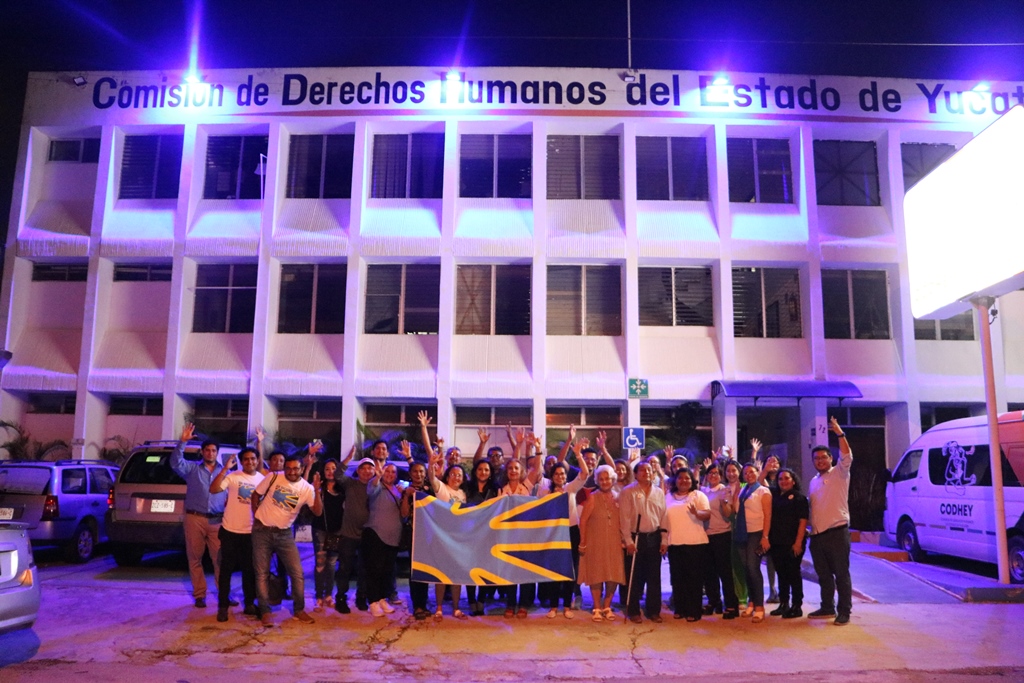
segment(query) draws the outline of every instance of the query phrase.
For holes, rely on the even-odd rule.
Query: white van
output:
[[[949,421],[932,427],[912,444],[893,471],[887,487],[887,506],[884,517],[885,533],[915,560],[920,560],[927,551],[996,563],[995,524],[987,418],[982,416]],[[1002,451],[1005,516],[1004,524],[1008,535],[1010,578],[1015,583],[1024,583],[1024,487],[1024,410],[999,415],[999,432]]]

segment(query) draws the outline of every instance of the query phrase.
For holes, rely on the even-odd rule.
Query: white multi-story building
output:
[[[185,80],[179,72],[39,73],[30,75],[4,271],[0,325],[13,358],[0,377],[0,419],[19,423],[37,439],[66,438],[80,457],[95,457],[116,434],[133,441],[174,436],[189,415],[215,433],[241,438],[258,424],[284,439],[329,435],[335,449],[357,440],[357,421],[379,430],[416,421],[413,413],[426,408],[447,440],[472,451],[480,427],[499,433],[504,423],[529,426],[555,444],[569,423],[607,429],[616,444],[624,426],[666,427],[673,407],[697,401],[701,448],[759,438],[807,473],[810,445],[822,441],[829,413],[849,427],[865,470],[892,464],[923,424],[979,410],[984,403],[979,346],[970,314],[943,321],[915,321],[910,310],[902,207],[905,190],[1024,96],[1021,85],[758,74],[551,69],[348,68],[210,72]],[[1001,298],[993,330],[1000,409],[1024,404],[1024,293]],[[631,379],[647,380],[648,395],[630,399]]]

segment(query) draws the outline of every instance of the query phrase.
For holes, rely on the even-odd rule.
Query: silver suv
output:
[[[121,470],[110,497],[107,523],[111,544],[111,553],[119,566],[133,566],[139,564],[146,550],[185,549],[183,526],[186,483],[170,466],[170,456],[178,441],[148,441],[132,451]],[[195,440],[185,445],[184,456],[186,460],[201,461],[200,442]],[[221,463],[241,449],[237,446],[221,445],[219,453]]]
[[[84,562],[91,558],[97,544],[106,540],[105,514],[109,495],[118,471],[117,466],[110,462],[95,460],[63,460],[54,462],[0,462],[0,522],[11,521],[27,524],[29,537],[34,545],[63,545],[66,558],[72,562]]]

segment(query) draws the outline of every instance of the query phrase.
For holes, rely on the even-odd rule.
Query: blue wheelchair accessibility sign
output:
[[[636,448],[641,449],[645,448],[645,429],[641,427],[628,427],[623,429],[623,436],[622,440],[623,448],[630,449]]]

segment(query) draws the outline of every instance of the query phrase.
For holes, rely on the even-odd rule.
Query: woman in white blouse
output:
[[[673,595],[674,618],[694,622],[700,620],[702,613],[701,599],[703,584],[703,573],[708,560],[708,537],[703,524],[711,517],[710,505],[707,496],[698,488],[696,479],[687,467],[679,467],[675,472],[666,501],[666,521],[668,533],[668,554]]]
[[[742,470],[742,478],[747,484],[735,497],[731,507],[738,511],[733,541],[738,548],[742,564],[745,569],[750,603],[743,612],[743,616],[752,616],[754,624],[764,621],[764,585],[760,567],[761,557],[770,549],[769,536],[771,526],[772,498],[769,488],[758,484],[758,467],[752,463],[747,463]]]

